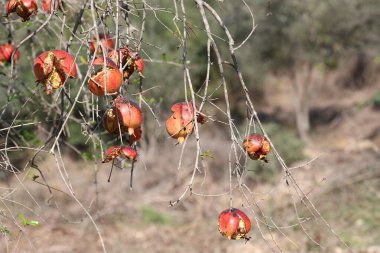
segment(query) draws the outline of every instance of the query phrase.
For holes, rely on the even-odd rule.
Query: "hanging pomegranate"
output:
[[[122,158],[127,159],[133,161],[135,161],[138,155],[136,150],[129,146],[122,145],[120,146],[112,146],[106,150],[104,159],[103,159],[102,163],[106,163],[111,161],[119,156]]]
[[[107,34],[99,34],[100,44],[98,48],[97,53],[98,55],[102,54],[102,49],[103,47],[106,51],[106,55],[108,51],[113,49],[114,45],[114,43],[110,36]],[[94,54],[95,51],[97,38],[94,36],[91,42],[89,42],[89,49],[91,54]]]
[[[188,135],[192,134],[194,127],[194,121],[193,123],[194,115],[193,103],[181,102],[174,104],[171,108],[172,114],[166,121],[166,129],[168,133],[172,138],[177,139],[178,143],[182,143]],[[204,115],[200,113],[197,113],[197,122],[202,124],[205,123],[206,119]]]
[[[250,220],[246,214],[240,210],[235,208],[230,208],[223,211],[219,214],[218,221],[218,227],[221,234],[229,239],[237,240],[242,238],[249,239],[246,235],[251,229],[251,224]]]
[[[98,57],[94,60],[93,65],[97,71],[91,77],[88,82],[88,87],[90,91],[94,94],[98,96],[112,95],[116,95],[119,91],[122,84],[122,76],[116,64],[109,58],[105,58],[105,62],[103,57]]]
[[[119,97],[115,99],[115,106],[118,119],[121,125],[127,129],[128,133],[130,136],[135,134],[135,129],[141,128],[140,127],[142,123],[142,113],[140,107],[136,103],[121,96],[119,96]]]
[[[129,79],[132,74],[133,74],[136,69],[139,74],[141,77],[144,69],[144,63],[139,54],[136,52],[131,51],[127,46],[124,46],[117,50],[113,50],[108,53],[108,57],[112,59],[119,65],[120,61],[121,62],[123,70],[123,75],[125,79]],[[121,61],[120,59],[121,56]]]
[[[0,47],[0,64],[4,62],[6,62],[10,63],[11,61],[12,54],[15,49],[11,44],[7,43],[5,44],[1,44]],[[20,55],[20,53],[18,49],[14,54],[13,59],[14,62],[19,59]]]
[[[142,133],[141,127],[137,127],[139,128],[134,129],[134,133],[131,135],[129,135],[129,137],[128,141],[131,146],[134,142],[135,142],[141,139]]]
[[[29,20],[30,16],[37,13],[38,8],[35,0],[11,0],[5,5],[6,11],[6,16],[8,16],[12,13],[16,13],[17,15],[21,17],[23,22]]]
[[[45,86],[46,94],[48,95],[52,93],[54,89],[60,88],[67,78],[76,78],[76,65],[73,59],[66,51],[60,50],[51,50],[44,52],[35,59],[33,68],[35,75],[37,78],[37,82],[41,83]]]
[[[103,126],[109,133],[114,134],[118,134],[120,133],[119,128],[120,126],[121,133],[124,133],[125,131],[123,125],[121,125],[119,126],[119,123],[116,112],[114,107],[110,107],[112,108],[107,109],[103,118]]]
[[[44,12],[48,14],[52,13],[51,12],[51,10],[56,11],[59,9],[60,5],[60,0],[42,0],[41,2],[41,6]]]
[[[254,160],[262,160],[266,162],[268,162],[266,157],[270,150],[270,144],[265,137],[259,134],[255,133],[249,135],[245,138],[243,142],[243,146],[244,150],[248,153],[249,157]]]

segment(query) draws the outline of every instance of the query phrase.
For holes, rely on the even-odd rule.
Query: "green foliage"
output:
[[[301,160],[305,158],[303,151],[304,145],[302,141],[296,136],[295,132],[287,128],[275,123],[270,123],[268,124],[264,124],[264,128],[267,132],[277,150],[288,165]],[[268,156],[269,163],[265,163],[262,161],[254,161],[249,159],[247,166],[249,172],[249,176],[256,179],[260,181],[271,181],[277,174],[280,170],[280,165],[274,155],[272,151],[271,151]]]
[[[24,140],[26,143],[31,145],[34,146],[42,144],[41,140],[37,138],[37,137],[33,132],[32,128],[26,128],[28,129],[24,129],[21,131],[21,135]]]
[[[159,212],[153,208],[148,206],[144,206],[146,207],[141,207],[139,211],[140,211],[142,221],[147,224],[151,224],[151,223],[155,224],[166,225],[173,225],[176,223],[175,222],[174,218],[166,215]]]
[[[379,108],[380,110],[380,91],[379,91],[377,92],[376,92],[372,98],[372,104],[373,104],[375,108]]]
[[[25,216],[21,214],[18,214],[19,219],[21,220],[20,223],[23,226],[28,226],[37,227],[39,224],[39,222],[35,220],[27,220]]]
[[[4,235],[5,236],[12,234],[11,233],[7,227],[3,225],[0,225],[0,233]]]
[[[202,159],[210,158],[214,158],[213,151],[211,150],[207,150],[203,151],[200,155]]]

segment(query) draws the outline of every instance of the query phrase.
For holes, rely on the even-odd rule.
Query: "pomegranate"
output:
[[[192,134],[194,127],[193,119],[194,117],[194,111],[192,103],[182,102],[174,104],[171,108],[172,114],[166,121],[166,129],[168,133],[172,138],[177,139],[178,143],[182,143],[188,135]],[[200,113],[197,113],[197,122],[202,124],[205,123],[206,119],[204,115]]]
[[[119,134],[119,123],[118,118],[116,113],[116,109],[117,108],[113,107],[111,108],[110,108],[106,111],[104,116],[103,119],[103,125],[104,127],[109,133],[114,134]],[[121,134],[125,132],[123,125],[120,125]]]
[[[221,234],[229,239],[237,240],[242,238],[249,239],[246,235],[251,229],[251,224],[250,220],[246,214],[240,210],[235,208],[231,208],[223,211],[219,214],[218,221],[218,227]]]
[[[138,155],[136,150],[129,146],[122,145],[120,146],[112,146],[106,150],[105,154],[105,158],[103,159],[102,163],[106,163],[111,161],[119,156],[122,158],[132,160],[130,161],[135,161]]]
[[[133,74],[134,70],[138,70],[137,71],[141,77],[144,69],[144,63],[142,59],[138,53],[136,52],[132,52],[131,54],[130,52],[130,57],[128,60],[124,69],[124,77],[128,79]]]
[[[51,50],[44,52],[35,59],[33,68],[35,75],[37,78],[37,82],[41,83],[45,86],[46,94],[51,94],[53,89],[60,88],[67,78],[76,78],[76,65],[73,59],[66,51],[60,50]]]
[[[129,137],[128,141],[131,146],[134,142],[135,142],[141,139],[142,133],[141,127],[137,127],[139,128],[134,129],[134,133],[131,135],[129,135]]]
[[[21,17],[23,22],[29,20],[30,16],[36,13],[38,8],[35,0],[11,0],[5,5],[6,11],[6,16],[8,16],[12,13],[16,13],[17,15]]]
[[[50,14],[52,9],[53,8],[53,11],[57,11],[59,8],[60,4],[60,0],[42,0],[41,5],[42,8],[45,13]],[[53,7],[52,6],[53,3]]]
[[[102,54],[102,48],[103,48],[107,51],[112,50],[114,46],[114,43],[110,36],[107,34],[108,35],[103,34],[99,34],[99,37],[101,46],[99,45],[97,52],[97,54]],[[94,36],[91,42],[89,42],[89,49],[91,54],[94,54],[96,46],[96,42],[97,40],[95,36]]]
[[[142,121],[142,113],[140,107],[134,102],[130,100],[128,100],[121,96],[119,96],[119,97],[115,99],[115,105],[117,116],[119,121],[122,126],[128,129],[128,133],[130,136],[135,134],[135,129],[136,129],[140,128]]]
[[[98,96],[112,95],[116,94],[119,90],[122,84],[122,76],[116,64],[109,58],[105,58],[105,62],[103,57],[98,57],[93,61],[93,66],[100,68],[89,80],[88,85],[89,90],[94,94]]]
[[[0,63],[7,62],[11,63],[11,57],[14,50],[15,50],[13,46],[12,45],[7,43],[8,44],[4,44],[0,45]],[[19,59],[20,55],[20,52],[17,50],[14,55],[13,60],[14,62]]]
[[[135,72],[135,68],[141,77],[143,72],[144,67],[144,63],[143,61],[137,52],[133,52],[126,46],[124,46],[117,50],[113,50],[108,53],[108,57],[112,58],[118,65],[120,62],[120,56],[121,58],[121,62],[123,70],[123,74],[124,78],[129,79],[130,76]]]
[[[255,133],[249,135],[245,138],[243,142],[243,146],[244,150],[248,153],[249,157],[254,160],[263,160],[266,162],[268,162],[265,156],[269,153],[270,149],[270,144],[265,137],[259,134]]]

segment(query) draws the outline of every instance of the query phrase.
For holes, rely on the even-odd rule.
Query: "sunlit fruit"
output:
[[[218,227],[221,234],[229,239],[237,240],[243,238],[248,239],[247,234],[251,228],[251,222],[247,215],[239,209],[234,208],[230,208],[223,211],[219,214],[218,221]]]
[[[48,14],[52,13],[51,12],[51,10],[56,11],[58,10],[60,4],[60,0],[42,0],[41,2],[41,6],[44,12]]]
[[[133,74],[135,70],[139,73],[140,76],[142,76],[144,68],[144,63],[142,59],[138,53],[136,52],[131,51],[127,46],[123,46],[117,50],[113,50],[109,52],[107,56],[114,60],[114,62],[118,64],[119,66],[121,62],[123,71],[123,75],[125,79],[129,79],[132,74]]]
[[[119,123],[117,115],[114,107],[110,107],[112,108],[107,109],[104,115],[103,120],[103,126],[109,133],[114,134],[118,134],[120,133],[119,128],[120,127],[121,133],[124,133],[124,127],[121,125],[119,125]]]
[[[194,114],[193,104],[190,101],[189,103],[185,102],[181,102],[174,104],[171,108],[172,114],[166,121],[166,129],[171,138],[177,139],[178,143],[182,143],[188,135],[192,134],[194,128],[194,124],[193,120],[195,115]],[[200,113],[197,113],[196,118],[198,123],[204,124],[206,120],[204,115]]]
[[[33,69],[38,82],[43,84],[45,86],[45,90],[48,95],[52,93],[54,89],[61,87],[67,78],[75,78],[77,74],[76,71],[76,65],[72,57],[66,51],[60,50],[51,50],[44,52],[35,59]]]
[[[101,57],[98,57],[94,60],[93,65],[95,72],[91,77],[88,82],[88,87],[90,91],[94,94],[98,96],[112,95],[116,95],[119,91],[122,84],[122,76],[116,64],[109,58],[105,58]]]
[[[1,44],[0,47],[0,63],[2,63],[6,62],[10,63],[11,61],[12,54],[15,49],[11,44],[7,43],[5,44]],[[20,52],[17,50],[14,55],[13,58],[13,60],[14,62],[19,59],[20,55]]]
[[[259,134],[255,133],[252,133],[245,138],[243,142],[243,146],[244,150],[248,153],[249,157],[254,160],[262,160],[268,163],[267,159],[267,155],[270,151],[270,144],[267,139],[263,136]]]
[[[119,97],[115,99],[115,106],[118,119],[121,125],[128,129],[128,134],[130,135],[134,135],[136,129],[140,128],[140,127],[142,123],[142,113],[140,108],[138,104],[121,96],[119,96]]]
[[[106,52],[106,56],[108,51],[113,49],[114,45],[114,43],[110,36],[107,34],[99,34],[100,44],[98,47],[97,54],[102,54],[103,51],[102,50],[103,48]],[[91,54],[94,54],[96,48],[97,42],[97,38],[94,36],[91,42],[89,42],[89,49]]]
[[[6,16],[10,15],[11,13],[15,13],[22,18],[22,21],[26,21],[29,20],[30,16],[36,13],[38,8],[35,0],[10,0],[5,6],[6,12]]]
[[[104,159],[103,159],[102,163],[106,163],[111,161],[116,158],[119,157],[133,161],[136,160],[137,156],[138,155],[136,150],[129,146],[123,145],[119,146],[112,146],[106,150]]]
[[[131,145],[135,142],[141,139],[142,135],[142,132],[141,127],[137,127],[139,128],[134,129],[134,131],[132,135],[129,135],[129,137],[128,141],[130,145]]]

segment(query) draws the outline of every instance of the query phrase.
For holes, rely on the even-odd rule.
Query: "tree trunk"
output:
[[[303,141],[307,142],[310,129],[310,120],[309,115],[310,109],[311,95],[312,79],[311,77],[313,66],[309,63],[301,65],[299,68],[295,68],[291,76],[291,81],[293,90],[294,100],[294,105],[296,121],[297,130],[300,137]]]

